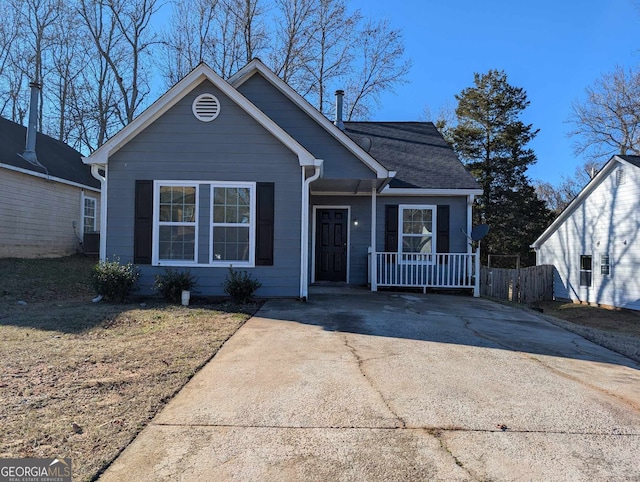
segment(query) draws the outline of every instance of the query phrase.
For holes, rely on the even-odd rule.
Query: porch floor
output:
[[[342,282],[320,282],[318,283],[314,283],[309,286],[308,292],[309,296],[324,294],[330,294],[341,295],[351,293],[358,293],[371,292],[369,287],[364,285],[350,284]]]

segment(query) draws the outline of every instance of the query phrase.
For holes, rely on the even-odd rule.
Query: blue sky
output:
[[[413,62],[408,84],[398,87],[395,93],[383,95],[381,108],[371,120],[417,120],[427,105],[435,116],[442,105],[456,106],[454,95],[473,84],[473,72],[484,73],[491,69],[505,70],[511,84],[525,89],[531,102],[522,119],[541,131],[531,144],[539,161],[529,169],[529,177],[557,184],[563,175],[570,176],[584,160],[574,156],[571,139],[566,136],[569,126],[565,122],[569,115],[572,101],[583,96],[585,87],[590,86],[602,73],[609,72],[617,65],[631,67],[640,61],[640,0],[540,0],[536,1],[498,0],[351,0],[351,8],[360,8],[365,15],[375,17],[388,17],[394,26],[403,29],[407,55]]]

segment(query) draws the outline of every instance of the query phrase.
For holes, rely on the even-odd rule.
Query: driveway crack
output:
[[[437,440],[439,444],[441,449],[449,455],[454,461],[456,465],[462,469],[468,474],[471,479],[476,480],[484,480],[479,477],[463,464],[463,463],[451,450],[446,443],[443,437],[443,432],[439,430],[427,430],[427,432],[433,436]]]
[[[363,366],[365,361],[357,352],[356,348],[352,346],[349,342],[347,335],[342,334],[342,338],[345,346],[352,353],[357,363],[358,370],[383,403],[387,409],[399,423],[400,427],[398,427],[403,429],[407,427],[406,421],[394,410],[378,388],[373,383],[366,373]]]

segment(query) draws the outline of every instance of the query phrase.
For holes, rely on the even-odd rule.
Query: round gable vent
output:
[[[195,117],[202,122],[211,122],[220,114],[220,104],[217,98],[213,94],[205,93],[198,96],[194,101],[192,105],[192,110]]]

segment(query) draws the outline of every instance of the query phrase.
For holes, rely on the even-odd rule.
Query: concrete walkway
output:
[[[306,303],[295,301],[270,301],[229,340],[212,361],[199,372],[107,470],[101,481],[148,480],[336,481],[451,480],[640,480],[640,367],[632,361],[546,322],[543,316],[478,299],[438,295],[388,294],[353,291],[347,297],[320,293]]]

